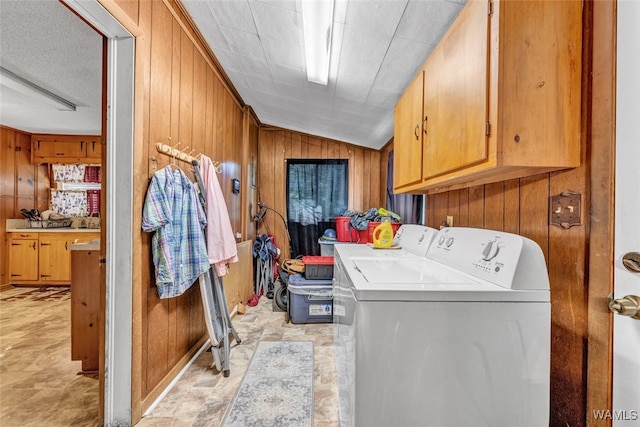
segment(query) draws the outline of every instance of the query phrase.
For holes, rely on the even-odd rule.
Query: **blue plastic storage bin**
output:
[[[288,312],[290,321],[297,324],[308,323],[333,323],[333,295],[332,280],[310,280],[306,279],[300,274],[290,275],[287,288],[288,296]]]

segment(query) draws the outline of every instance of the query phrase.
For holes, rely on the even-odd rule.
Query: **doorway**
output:
[[[104,352],[100,364],[104,397],[102,412],[105,426],[118,425],[129,425],[131,420],[132,283],[133,175],[135,38],[121,23],[97,1],[65,0],[67,6],[100,32],[107,40],[106,69],[106,119],[105,140],[106,156],[104,164],[105,173],[106,205],[101,236],[101,254],[105,271]]]

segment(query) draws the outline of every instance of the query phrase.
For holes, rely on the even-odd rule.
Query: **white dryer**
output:
[[[437,235],[424,257],[367,257],[349,245],[336,245],[334,279],[334,340],[339,389],[341,426],[385,427],[432,426],[479,427],[548,426],[549,416],[550,312],[548,275],[543,254],[534,242],[520,236],[496,231],[465,228],[444,228]]]
[[[360,244],[338,243],[334,244],[334,251],[336,246],[348,246],[348,249],[344,249],[352,256],[357,257],[386,258],[424,258],[431,244],[438,232],[436,229],[416,224],[404,224],[399,227],[394,237],[392,249],[375,249],[372,244]]]

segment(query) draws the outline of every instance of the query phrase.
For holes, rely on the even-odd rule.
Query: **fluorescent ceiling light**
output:
[[[69,101],[43,88],[0,66],[0,83],[1,85],[14,90],[24,95],[37,98],[39,100],[61,111],[76,111],[76,105]]]
[[[334,0],[301,0],[306,59],[307,72],[308,80],[312,82],[327,85],[328,81],[331,47]]]

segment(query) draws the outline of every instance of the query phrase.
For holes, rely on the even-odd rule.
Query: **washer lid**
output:
[[[356,300],[408,301],[494,301],[549,302],[549,290],[515,290],[502,287],[458,271],[432,260],[424,259],[387,259],[382,262],[376,259],[356,258],[351,258],[350,263],[353,269],[351,274]]]
[[[344,258],[381,258],[383,259],[388,258],[403,259],[408,258],[419,259],[423,259],[426,257],[414,254],[401,247],[397,249],[377,249],[365,244],[343,244],[339,243],[334,245],[334,249],[338,254]]]

